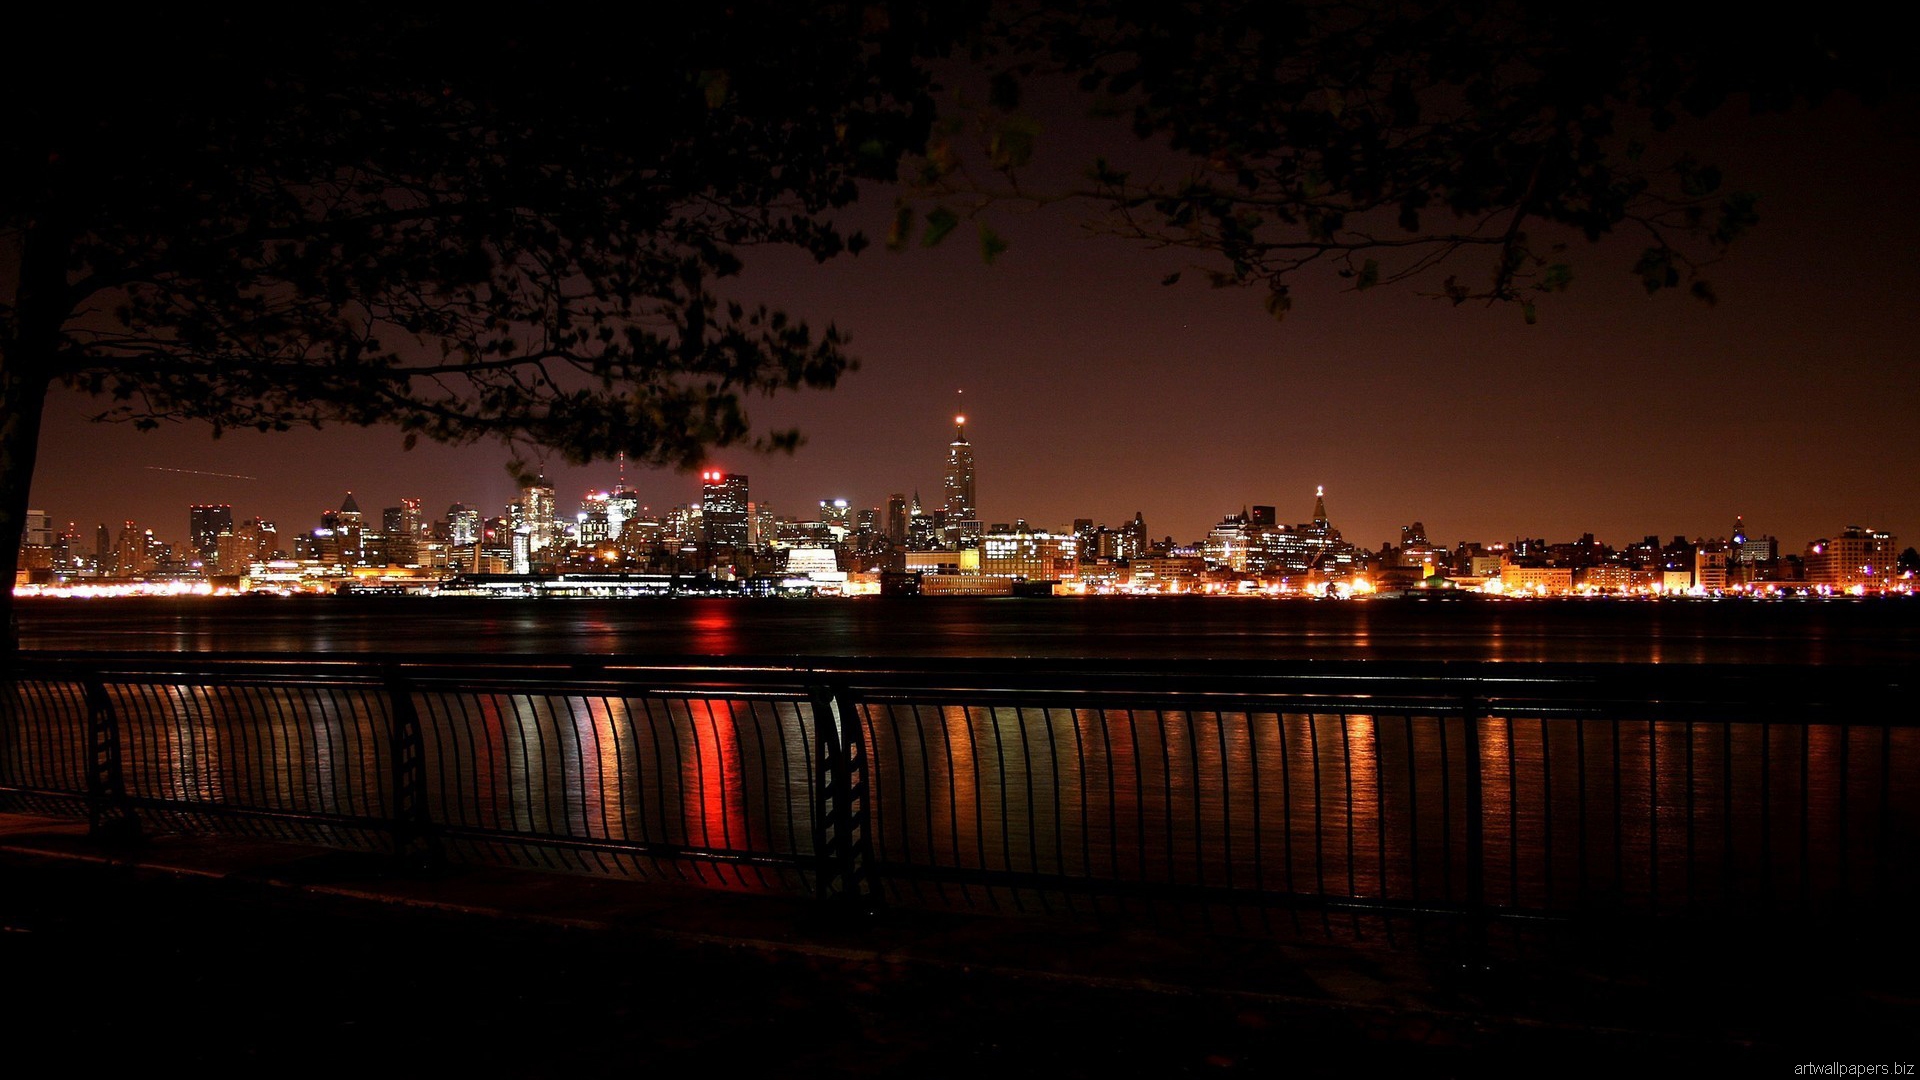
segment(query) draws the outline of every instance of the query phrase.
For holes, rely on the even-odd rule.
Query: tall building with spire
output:
[[[956,434],[950,445],[944,484],[945,499],[944,508],[945,525],[950,542],[959,548],[978,544],[981,530],[976,499],[974,458],[972,448],[965,435],[965,415],[955,416]]]

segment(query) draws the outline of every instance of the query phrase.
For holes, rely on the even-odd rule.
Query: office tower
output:
[[[949,546],[966,547],[977,544],[981,534],[976,497],[974,457],[972,447],[966,438],[964,429],[965,419],[964,415],[955,417],[956,435],[950,446],[944,485],[944,510],[946,538]]]
[[[418,562],[419,543],[422,538],[422,518],[419,498],[402,499],[400,506],[384,508],[382,518],[382,532],[385,543],[387,562],[398,565],[412,565]]]
[[[350,490],[338,509],[322,512],[321,527],[314,535],[319,544],[319,557],[327,561],[349,566],[360,565],[362,561],[363,514]]]
[[[618,541],[628,521],[634,520],[639,514],[641,508],[638,494],[621,484],[608,494],[606,502],[607,526],[609,538]]]
[[[516,532],[525,528],[527,554],[529,558],[555,545],[558,534],[556,523],[557,500],[554,487],[541,475],[527,482],[517,503],[517,514],[510,513]]]
[[[749,488],[747,475],[709,469],[702,473],[701,525],[704,543],[713,548],[747,549],[749,545]]]
[[[1117,546],[1119,558],[1130,559],[1146,556],[1150,545],[1147,528],[1144,522],[1143,512],[1137,511],[1134,519],[1123,526],[1120,532],[1120,540]]]
[[[464,504],[457,502],[450,506],[446,514],[449,543],[456,549],[470,548],[480,540],[482,531],[479,511],[467,508]]]
[[[955,416],[956,436],[950,444],[948,461],[944,484],[945,499],[943,508],[950,522],[978,520],[976,497],[973,450],[964,433],[965,416]]]
[[[908,535],[908,513],[906,497],[903,493],[895,493],[889,496],[887,507],[887,537],[895,546],[904,546]]]
[[[222,532],[233,532],[233,519],[230,505],[190,505],[189,512],[189,543],[203,563],[211,564],[215,561],[217,538]]]
[[[832,543],[837,544],[844,541],[851,531],[852,526],[849,501],[843,498],[829,500],[825,499],[820,500],[818,520],[830,535]]]
[[[1887,531],[1849,524],[1839,536],[1810,543],[1803,556],[1807,583],[1848,590],[1857,586],[1870,591],[1881,589],[1897,577],[1898,547],[1896,538]]]

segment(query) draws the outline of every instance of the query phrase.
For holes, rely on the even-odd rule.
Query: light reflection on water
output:
[[[874,701],[856,707],[870,749],[871,837],[896,901],[970,905],[998,902],[988,886],[1193,887],[1364,899],[1408,906],[1466,905],[1476,864],[1488,903],[1523,911],[1607,903],[1662,910],[1769,903],[1819,906],[1837,897],[1910,893],[1920,791],[1898,782],[1920,765],[1920,728],[1487,716],[1476,724],[1477,758],[1463,717],[1394,713],[1038,707]],[[796,701],[659,694],[604,696],[473,690],[418,694],[426,753],[428,816],[437,824],[514,843],[556,837],[688,857],[699,880],[743,888],[803,888],[813,841],[812,717]],[[379,687],[115,686],[130,793],[187,805],[382,820],[389,812],[386,701]],[[65,785],[80,748],[38,736],[6,746],[8,776]],[[1483,858],[1473,860],[1469,790],[1478,782]],[[789,874],[749,868],[784,860]]]
[[[1920,795],[1895,782],[1920,766],[1920,731],[1865,726],[1483,718],[1476,761],[1460,717],[1246,710],[1199,711],[870,703],[859,708],[872,754],[872,833],[896,900],[972,904],[989,898],[967,875],[1220,887],[1444,905],[1465,902],[1469,877],[1468,783],[1478,778],[1485,897],[1521,910],[1603,902],[1669,908],[1787,897],[1810,902],[1911,877]],[[1920,605],[1908,603],[1287,603],[1193,600],[759,602],[755,601],[137,600],[22,603],[26,648],[208,651],[541,652],[635,656],[938,656],[1816,663],[1912,662],[1920,656]],[[520,693],[503,690],[421,695],[430,818],[440,824],[502,835],[542,834],[736,858],[802,860],[812,847],[812,734],[807,709],[790,701]],[[133,793],[188,802],[380,819],[389,813],[386,703],[380,692],[349,688],[118,686]],[[85,748],[30,740],[6,746],[8,773],[68,788]],[[793,876],[714,871],[735,887],[794,888]]]

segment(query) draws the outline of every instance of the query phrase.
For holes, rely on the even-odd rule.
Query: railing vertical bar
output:
[[[1162,706],[1154,710],[1159,737],[1158,745],[1161,756],[1161,793],[1164,824],[1163,843],[1165,869],[1164,884],[1175,885],[1179,880],[1176,868],[1176,814],[1174,805],[1173,774],[1174,770],[1173,751],[1168,730],[1167,710]]]
[[[1803,716],[1799,726],[1800,735],[1799,786],[1800,807],[1799,836],[1799,891],[1803,910],[1810,901],[1812,888],[1811,849],[1810,842],[1812,793],[1810,784],[1811,726]]]
[[[1117,781],[1118,763],[1113,752],[1110,710],[1102,707],[1094,711],[1099,718],[1102,743],[1103,768],[1106,778],[1106,803],[1108,822],[1106,858],[1108,871],[1117,881],[1120,877],[1120,847],[1118,817]],[[1119,905],[1125,910],[1124,897]]]
[[[1408,801],[1408,848],[1410,855],[1408,864],[1410,900],[1417,905],[1422,901],[1423,895],[1420,884],[1421,851],[1419,837],[1420,808],[1418,782],[1418,746],[1415,735],[1413,714],[1403,714],[1403,728],[1405,732],[1407,745]]]
[[[1041,718],[1047,734],[1046,741],[1051,782],[1048,789],[1052,810],[1054,853],[1054,873],[1063,879],[1069,877],[1065,845],[1066,825],[1062,801],[1062,789],[1057,734],[1054,726],[1051,706],[1042,705]],[[1078,910],[1070,890],[1063,894],[1067,909],[1071,912]],[[1076,785],[1084,788],[1084,778],[1080,777]],[[1038,857],[1037,843],[1034,856]]]
[[[1850,850],[1849,809],[1851,781],[1850,760],[1851,724],[1844,720],[1839,727],[1839,749],[1836,781],[1838,789],[1837,824],[1838,834],[1838,894],[1844,903],[1850,895]]]
[[[1520,840],[1517,754],[1512,716],[1510,711],[1502,718],[1505,735],[1507,786],[1507,799],[1508,895],[1509,906],[1517,909],[1520,905]]]
[[[1341,738],[1342,775],[1344,804],[1344,823],[1346,876],[1347,880],[1346,897],[1358,899],[1359,893],[1356,874],[1357,866],[1355,843],[1352,752],[1350,733],[1352,715],[1343,711],[1339,715],[1339,727]],[[1359,928],[1357,911],[1354,915],[1354,926],[1357,934]]]
[[[1588,845],[1587,784],[1586,751],[1586,717],[1577,715],[1574,720],[1576,752],[1576,849],[1577,871],[1576,902],[1582,904],[1590,902],[1592,894],[1590,880],[1590,857]]]
[[[134,812],[125,781],[123,747],[118,713],[99,673],[90,670],[82,675],[87,697],[90,758],[87,796],[90,835],[101,839],[130,840],[140,836],[139,820]]]
[[[1660,873],[1659,815],[1660,779],[1658,749],[1659,732],[1657,719],[1650,715],[1648,722],[1648,810],[1649,826],[1648,901],[1650,914],[1658,915],[1660,909]]]
[[[1771,754],[1772,726],[1763,715],[1760,722],[1760,844],[1762,883],[1761,888],[1764,899],[1771,901],[1774,890],[1771,833]]]
[[[1695,721],[1690,718],[1683,721],[1685,764],[1685,812],[1686,824],[1684,882],[1684,908],[1689,914],[1696,909],[1696,835],[1697,831],[1696,806]]]
[[[1624,857],[1625,853],[1625,789],[1622,779],[1622,751],[1621,747],[1622,721],[1616,720],[1609,731],[1612,825],[1611,834],[1613,853],[1613,868],[1611,884],[1611,899],[1616,904],[1624,904],[1627,892]]]
[[[1284,882],[1285,891],[1290,897],[1299,895],[1295,886],[1295,863],[1293,851],[1293,811],[1291,765],[1288,727],[1285,713],[1278,713],[1276,719],[1279,729],[1280,768],[1282,789],[1281,800]],[[1288,905],[1290,920],[1296,933],[1301,929],[1298,905]]]
[[[1470,913],[1469,940],[1476,948],[1482,946],[1487,913],[1484,889],[1485,848],[1483,810],[1483,764],[1480,743],[1478,702],[1470,695],[1462,700],[1463,726],[1463,783],[1465,787],[1467,906]]]
[[[1247,744],[1250,779],[1251,831],[1254,889],[1257,895],[1264,896],[1266,892],[1266,861],[1264,855],[1264,812],[1262,799],[1261,744],[1258,731],[1263,714],[1256,714],[1250,707],[1246,715]],[[1259,909],[1263,926],[1270,926],[1269,906],[1262,903]],[[1275,722],[1278,727],[1279,716],[1276,711]]]
[[[1720,789],[1721,787],[1722,817],[1721,902],[1726,904],[1734,895],[1736,832],[1733,808],[1735,783],[1733,747],[1733,721],[1729,719],[1721,724],[1722,740]]]
[[[1543,858],[1542,908],[1551,909],[1554,895],[1554,843],[1553,756],[1551,746],[1551,732],[1553,724],[1548,716],[1538,718],[1541,752],[1543,825],[1542,830]]]
[[[1312,783],[1315,881],[1316,897],[1323,900],[1328,896],[1325,878],[1323,781],[1321,767],[1318,733],[1318,714],[1310,710],[1307,715]],[[1328,908],[1323,902],[1320,906],[1323,929],[1331,935],[1331,926]]]
[[[1021,772],[1025,797],[1024,812],[1027,822],[1027,868],[1030,873],[1039,874],[1039,856],[1038,817],[1033,778],[1034,760],[1028,730],[1027,709],[1017,707],[1010,710],[1019,737],[1022,760]],[[1046,890],[1036,890],[1043,911],[1052,912]],[[1005,760],[1002,756],[1002,794],[1010,794],[1005,779]],[[996,749],[1000,747],[999,725],[996,721]],[[1007,823],[1003,816],[1003,836]],[[1012,869],[1012,861],[1009,857],[1008,867]]]
[[[1136,817],[1136,839],[1135,850],[1138,863],[1138,880],[1143,883],[1149,880],[1147,865],[1148,849],[1145,821],[1145,776],[1135,711],[1128,707],[1127,714],[1130,746],[1134,760],[1134,782]]]
[[[1436,715],[1440,772],[1441,823],[1441,858],[1442,892],[1444,902],[1451,904],[1456,901],[1453,882],[1453,865],[1454,859],[1452,821],[1452,788],[1450,757],[1447,741],[1447,718],[1445,714]]]

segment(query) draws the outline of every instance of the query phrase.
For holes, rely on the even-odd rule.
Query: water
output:
[[[1480,716],[1471,748],[1464,716],[1382,708],[1317,709],[1243,704],[1070,707],[990,690],[970,701],[929,691],[864,700],[856,709],[871,755],[872,838],[895,902],[1052,908],[1170,888],[1423,906],[1464,904],[1472,879],[1490,903],[1523,912],[1619,902],[1637,910],[1820,908],[1826,900],[1911,895],[1920,793],[1902,781],[1920,767],[1920,730],[1889,714],[1809,723],[1776,717]],[[1332,602],[1184,599],[749,601],[309,598],[27,601],[18,610],[24,647],[53,650],[540,653],[645,656],[1037,657],[1115,659],[1343,659],[1862,665],[1920,660],[1920,604],[1901,602]],[[428,818],[465,834],[470,858],[552,859],[558,866],[781,890],[807,887],[813,842],[815,719],[803,702],[656,691],[446,687],[415,691],[425,746]],[[171,679],[111,687],[134,794],[179,803],[375,823],[390,814],[384,750],[390,707],[380,686],[266,686]],[[40,791],[85,789],[84,703],[73,685],[27,691],[27,711],[59,719],[15,748],[11,767]],[[680,852],[664,861],[620,852]]]
[[[601,654],[635,656],[1023,657],[1133,659],[1327,659],[1799,664],[1842,665],[1920,662],[1920,601],[1294,601],[1161,598],[840,600],[530,600],[312,597],[308,598],[26,599],[17,605],[22,645],[28,649],[194,652],[444,652]]]

